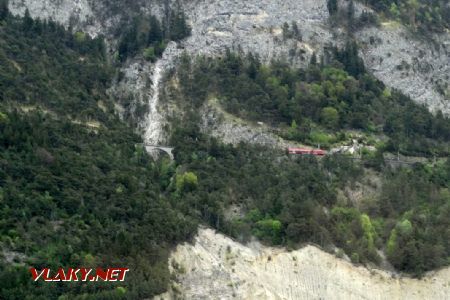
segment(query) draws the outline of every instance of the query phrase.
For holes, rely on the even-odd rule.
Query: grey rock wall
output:
[[[124,81],[120,83],[122,95],[128,84],[136,78],[140,78],[138,91],[133,83],[127,87],[131,95],[136,95],[136,105],[131,105],[130,109],[147,107],[149,115],[145,118],[140,118],[140,126],[147,137],[155,141],[164,139],[160,129],[165,121],[164,112],[155,108],[159,98],[153,96],[161,86],[158,82],[162,76],[153,76],[162,74],[174,65],[180,54],[185,51],[193,55],[203,55],[214,56],[221,55],[227,48],[236,51],[257,53],[264,62],[269,62],[273,59],[284,59],[294,66],[301,66],[307,64],[313,52],[320,54],[324,46],[330,44],[342,45],[344,41],[342,30],[329,26],[326,0],[250,0],[246,1],[228,0],[181,0],[177,2],[182,6],[192,27],[192,36],[173,47],[164,55],[163,62],[157,62],[155,68],[142,61],[129,61],[122,70],[126,75]],[[399,89],[419,103],[426,104],[433,112],[439,109],[446,113],[450,113],[450,74],[450,33],[430,37],[427,41],[421,40],[398,23],[382,23],[381,28],[367,28],[357,32],[356,37],[361,45],[361,55],[370,71],[389,87]],[[137,0],[133,1],[75,0],[10,0],[10,9],[15,14],[23,14],[27,7],[33,17],[53,19],[67,26],[72,24],[74,29],[82,29],[93,35],[103,34],[109,39],[108,43],[113,49],[116,42],[113,38],[113,33],[134,16],[141,13],[151,13],[161,17],[163,13],[164,1],[151,1]],[[283,39],[282,27],[285,22],[290,23],[297,22],[303,39]],[[358,13],[367,8],[357,5]],[[137,111],[131,111],[129,115],[135,115]],[[144,86],[141,82],[151,82]],[[148,103],[142,106],[143,101]]]

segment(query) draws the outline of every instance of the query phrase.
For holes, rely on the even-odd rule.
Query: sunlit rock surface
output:
[[[169,264],[175,279],[169,292],[154,299],[335,299],[379,299],[438,300],[450,299],[450,268],[427,274],[422,280],[404,277],[376,269],[370,270],[364,267],[358,267],[345,260],[337,258],[313,246],[307,246],[299,250],[289,252],[283,249],[266,247],[254,242],[248,245],[242,245],[223,235],[209,229],[200,229],[193,244],[186,243],[177,247],[169,259]]]

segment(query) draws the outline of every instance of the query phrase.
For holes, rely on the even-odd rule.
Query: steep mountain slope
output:
[[[332,44],[342,44],[346,38],[343,30],[329,25],[329,15],[325,0],[283,1],[265,1],[179,1],[192,27],[192,36],[179,44],[182,49],[165,55],[165,61],[174,61],[184,50],[195,55],[199,54],[216,55],[221,54],[226,48],[258,54],[263,61],[267,62],[275,58],[284,58],[296,65],[303,65],[307,63],[314,52],[321,53],[325,45]],[[450,50],[450,36],[449,32],[429,36],[430,41],[422,41],[398,23],[387,22],[381,24],[381,28],[366,27],[356,33],[355,37],[362,44],[361,55],[369,69],[389,87],[397,88],[418,102],[426,104],[432,111],[442,110],[445,114],[450,112],[448,87],[450,68],[448,61]],[[117,1],[57,1],[11,0],[9,5],[12,13],[23,14],[27,7],[33,17],[51,18],[86,31],[93,35],[103,34],[107,36],[111,44],[115,45],[114,33],[124,22],[141,13],[152,13],[162,18],[164,14],[164,5],[168,5],[171,1],[133,1],[128,4]],[[149,126],[160,131],[149,136],[151,144],[158,142],[164,135],[161,131],[162,126],[152,124],[156,122],[164,122],[164,118],[154,114],[140,119],[142,132]],[[155,69],[151,78],[152,85],[128,86],[131,94],[149,95],[160,87],[159,83],[161,71]],[[283,37],[283,23],[291,24],[296,21],[302,37],[290,38]],[[130,64],[131,71],[124,70],[126,82],[134,81],[130,76],[147,77],[150,67],[144,67],[138,70]],[[148,96],[148,107],[154,107],[150,110],[155,112],[156,98]],[[362,10],[371,10],[358,5],[356,10],[358,15]],[[166,71],[174,63],[165,63],[163,67]],[[145,104],[145,99],[137,99],[141,104]],[[340,6],[345,7],[347,2],[342,2]]]
[[[0,299],[74,299],[78,297],[121,297],[126,288],[129,297],[137,299],[164,292],[169,280],[167,265],[168,250],[179,237],[182,242],[193,233],[197,224],[187,220],[164,199],[160,192],[167,184],[158,170],[162,165],[154,162],[139,144],[143,141],[135,132],[115,115],[112,100],[105,92],[112,79],[111,67],[106,58],[105,47],[101,39],[92,40],[81,34],[73,34],[53,22],[45,23],[35,21],[29,17],[17,18],[8,16],[0,21],[0,280]],[[28,267],[53,269],[81,265],[94,267],[98,265],[126,265],[133,269],[125,285],[107,286],[95,284],[74,286],[32,281]]]
[[[425,271],[448,265],[450,198],[450,161],[424,159],[424,163],[397,170],[385,165],[382,151],[361,153],[368,160],[360,164],[339,156],[329,156],[323,159],[287,157],[281,151],[253,145],[286,147],[293,144],[280,139],[269,125],[226,112],[221,105],[236,98],[252,113],[252,107],[245,94],[227,92],[248,87],[264,90],[266,102],[274,102],[279,91],[278,107],[268,106],[269,118],[298,104],[298,120],[325,131],[356,129],[373,134],[398,131],[416,146],[425,140],[429,157],[448,152],[448,120],[438,114],[436,118],[401,95],[393,92],[365,73],[349,75],[327,52],[333,44],[344,48],[349,35],[344,24],[330,20],[326,1],[143,1],[65,1],[9,0],[12,13],[26,16],[22,30],[37,33],[18,46],[26,56],[36,55],[35,61],[17,58],[14,35],[0,45],[8,50],[0,57],[6,61],[2,79],[6,87],[14,77],[16,90],[5,90],[9,106],[1,106],[0,125],[8,129],[2,137],[5,159],[0,161],[9,169],[0,174],[14,189],[6,189],[8,205],[0,198],[4,215],[9,217],[9,205],[18,209],[5,228],[5,279],[20,267],[19,278],[0,291],[21,298],[19,291],[35,290],[25,279],[25,264],[44,263],[47,258],[53,265],[125,263],[136,269],[126,286],[102,291],[103,286],[44,289],[41,295],[91,297],[144,298],[162,292],[169,280],[166,257],[170,246],[189,237],[198,223],[205,223],[242,240],[256,235],[263,243],[296,247],[305,242],[315,242],[331,253],[338,246],[356,263],[386,263],[383,252],[397,269],[421,276]],[[181,282],[182,294],[185,298],[231,297],[250,298],[329,297],[337,291],[344,297],[362,297],[366,295],[360,283],[367,279],[373,288],[391,292],[393,297],[429,295],[438,299],[448,293],[447,269],[432,278],[442,289],[426,285],[416,290],[410,286],[424,283],[407,279],[402,283],[387,283],[389,275],[381,275],[381,280],[310,247],[294,252],[307,262],[303,270],[293,270],[297,257],[261,246],[260,253],[209,231],[201,230],[195,246],[183,245],[175,252],[172,267]],[[360,45],[360,54],[369,70],[389,87],[398,88],[433,111],[450,112],[448,103],[448,33],[434,34],[426,41],[396,22],[383,22],[379,28],[368,26],[354,32],[354,38]],[[192,28],[192,35],[178,42],[162,41],[164,53],[154,54],[155,47],[136,47],[127,57],[120,53],[120,46],[134,24],[145,15],[156,15],[164,25],[169,7],[184,11]],[[139,144],[140,140],[122,120],[138,128],[145,142],[152,144],[169,144],[175,147],[175,162],[151,160]],[[39,34],[48,23],[33,22],[26,13],[27,8],[32,17],[52,18],[72,29],[74,34],[57,29],[64,37],[56,47]],[[327,116],[345,115],[349,112],[372,112],[361,127],[349,127],[349,118],[339,124],[326,124]],[[49,218],[54,232],[31,231],[26,225],[31,211],[34,223],[46,222],[32,214],[38,212]],[[256,53],[261,59],[252,76],[249,65],[233,53]],[[284,122],[293,134],[312,129],[297,128],[296,118],[287,112]],[[376,191],[370,194],[362,192],[358,205],[353,206],[349,194],[360,187]],[[71,53],[68,74],[64,73],[66,62],[51,54],[56,49]],[[321,264],[324,260],[344,271],[336,279]],[[28,161],[33,175],[21,180],[8,174],[20,174]],[[99,52],[100,66],[90,63],[90,50]],[[270,65],[271,60],[285,60],[289,66],[277,69]],[[55,151],[57,161],[69,160],[71,168],[66,165],[53,167]],[[394,113],[387,123],[381,115],[390,107]],[[318,110],[305,117],[301,109],[315,106]],[[91,40],[82,31],[106,39],[106,47],[100,39]],[[313,100],[311,91],[320,95],[314,105],[300,101]],[[385,135],[372,140],[384,149]],[[59,233],[67,239],[68,248],[56,240]],[[38,91],[27,81],[36,75]],[[191,60],[186,55],[220,58]],[[74,232],[68,231],[73,221],[81,228]],[[388,106],[394,98],[398,103],[377,111],[377,105]],[[68,139],[69,149],[55,142]],[[89,245],[88,251],[79,241],[81,235]],[[366,8],[356,5],[356,18]],[[314,284],[324,278],[332,280],[329,284]],[[37,136],[30,135],[27,128],[36,128]],[[82,190],[81,195],[71,197],[72,190]],[[294,291],[285,290],[286,277]],[[406,288],[412,294],[402,294],[398,286]],[[245,255],[235,254],[231,248],[239,248]],[[221,268],[220,255],[225,256],[225,268]],[[275,284],[266,278],[275,272]],[[259,282],[265,282],[270,288],[260,289]],[[212,274],[218,280],[211,282],[205,279]],[[15,157],[15,144],[23,147]],[[336,132],[342,139],[346,140],[346,132]],[[61,185],[74,188],[62,193]],[[29,192],[25,200],[18,190]],[[44,242],[37,240],[42,234],[48,237]],[[21,114],[13,113],[15,107],[21,107]],[[33,195],[39,198],[38,204],[30,200]],[[48,62],[43,68],[33,62]],[[319,136],[311,144],[329,137]],[[390,151],[400,152],[400,147],[391,147]],[[195,272],[198,267],[212,272]],[[371,298],[382,297],[377,294],[366,294]],[[117,70],[112,78],[111,65]],[[339,4],[345,10],[347,0]],[[23,70],[24,64],[34,67]],[[100,241],[90,242],[100,235]]]

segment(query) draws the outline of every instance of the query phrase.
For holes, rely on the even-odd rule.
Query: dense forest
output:
[[[264,243],[295,248],[307,243],[314,243],[332,252],[335,245],[355,263],[379,263],[383,260],[378,250],[385,251],[388,260],[397,270],[420,276],[426,271],[450,264],[450,159],[440,159],[435,162],[418,163],[408,168],[392,168],[384,162],[382,154],[386,151],[428,156],[449,156],[450,121],[441,114],[434,115],[399,92],[390,90],[366,72],[357,54],[357,46],[350,41],[344,49],[328,48],[324,57],[313,56],[307,69],[295,69],[279,61],[266,66],[254,55],[241,56],[229,51],[220,59],[182,57],[179,67],[172,73],[165,101],[175,101],[183,113],[171,121],[170,144],[175,147],[175,161],[151,159],[140,145],[141,138],[114,114],[113,103],[106,92],[115,70],[108,62],[102,37],[94,39],[81,32],[72,33],[52,22],[12,17],[4,6],[0,5],[0,279],[0,299],[138,299],[149,298],[165,291],[169,283],[168,254],[171,247],[192,237],[199,223],[205,224],[245,242],[254,235]],[[336,141],[345,140],[347,130],[356,130],[365,135],[385,137],[370,161],[359,163],[339,155],[317,159],[313,157],[289,157],[282,151],[246,144],[226,145],[199,130],[200,108],[213,97],[230,113],[249,121],[263,121],[277,128],[283,137],[306,143],[330,146]],[[179,30],[168,30],[155,17],[143,18],[129,28],[137,34],[123,35],[119,61],[142,52],[147,59],[154,60],[166,41],[182,39],[189,31],[182,13],[177,14],[174,23]],[[118,283],[33,283],[28,270],[30,266],[38,268],[119,266],[131,268],[126,281]],[[371,180],[371,176],[381,179],[381,186],[373,199],[364,199],[358,207],[343,195],[343,191]],[[240,213],[230,217],[229,209],[239,207]]]
[[[138,144],[143,141],[113,114],[111,101],[105,93],[106,86],[112,79],[112,72],[106,61],[102,39],[92,39],[81,33],[72,34],[53,22],[34,21],[27,15],[23,18],[4,16],[0,22],[0,261],[0,299],[86,299],[142,299],[165,291],[169,281],[167,262],[168,251],[174,244],[191,236],[196,228],[196,221],[176,210],[162,194],[173,171],[166,163],[153,161]],[[125,266],[131,269],[126,282],[118,284],[65,284],[33,282],[28,271],[29,266],[54,269],[81,266]]]
[[[447,144],[449,140],[448,131],[449,120],[439,114],[436,118],[423,107],[415,104],[408,98],[398,93],[394,96],[387,92],[383,85],[365,72],[358,60],[348,58],[348,48],[342,52],[335,49],[333,66],[318,65],[314,58],[309,68],[296,70],[278,62],[270,66],[261,65],[254,56],[243,58],[229,52],[221,59],[190,58],[185,55],[177,71],[180,86],[170,90],[170,95],[187,112],[184,119],[173,120],[175,130],[171,142],[177,148],[176,163],[197,175],[198,184],[195,190],[184,193],[181,209],[187,214],[201,216],[202,220],[232,236],[244,240],[252,235],[269,244],[295,246],[307,242],[313,242],[327,249],[332,245],[337,245],[356,263],[378,263],[382,260],[376,249],[384,250],[389,261],[399,270],[419,275],[426,271],[449,263],[450,250],[448,225],[450,209],[450,160],[443,160],[436,164],[417,164],[411,168],[392,168],[385,165],[382,156],[365,164],[355,163],[344,156],[331,156],[319,161],[310,157],[287,158],[280,152],[243,144],[236,147],[222,145],[199,130],[199,108],[211,97],[217,97],[228,111],[243,118],[269,121],[276,124],[280,122],[297,122],[301,132],[305,130],[304,122],[323,128],[339,129],[358,128],[363,131],[371,130],[369,124],[390,136],[391,144],[404,142],[405,150],[416,139],[439,140]],[[352,204],[339,198],[339,190],[354,186],[357,181],[370,175],[370,169],[375,170],[382,181],[382,186],[375,199],[370,199],[361,211]],[[394,118],[406,128],[395,135],[390,135],[388,118]],[[226,220],[225,213],[230,206],[240,207],[245,215]],[[445,129],[432,138],[424,126],[440,123]],[[321,119],[324,109],[329,107],[336,111],[334,123]],[[352,115],[362,113],[361,121],[354,123]],[[409,136],[411,126],[417,126],[416,136]],[[308,105],[301,100],[304,93],[309,97]]]
[[[200,216],[203,221],[225,233],[244,241],[252,235],[269,244],[297,247],[303,243],[312,242],[331,250],[331,244],[341,247],[354,263],[377,263],[381,261],[376,249],[385,249],[389,260],[397,269],[421,276],[424,271],[447,265],[450,252],[448,231],[450,212],[450,160],[433,167],[418,165],[411,169],[393,170],[385,166],[380,173],[383,185],[379,196],[363,210],[358,210],[350,203],[338,199],[338,190],[351,186],[368,172],[362,166],[340,156],[328,157],[322,161],[307,157],[290,159],[265,149],[242,144],[235,148],[218,144],[215,140],[201,134],[195,124],[184,120],[174,134],[172,142],[177,146],[177,163],[196,175],[198,183],[194,190],[185,191],[179,201],[180,209],[186,214]],[[230,206],[240,207],[245,215],[225,220],[225,213]]]
[[[221,59],[200,59],[191,67],[187,61],[184,69],[180,70],[180,80],[186,84],[185,92],[199,107],[207,98],[216,97],[227,111],[245,119],[256,121],[263,121],[282,129],[281,134],[289,139],[315,145],[319,143],[324,147],[344,139],[346,130],[357,129],[369,135],[386,135],[390,139],[378,145],[380,150],[397,151],[410,155],[445,156],[449,155],[450,121],[439,112],[435,117],[423,106],[416,104],[410,99],[398,92],[387,89],[384,84],[365,72],[363,63],[358,57],[356,44],[349,42],[342,51],[335,48],[327,50],[327,57],[322,59],[322,63],[318,63],[314,55],[308,69],[291,69],[287,63],[276,62],[269,66],[262,65],[257,57],[250,54],[245,58],[229,52]]]

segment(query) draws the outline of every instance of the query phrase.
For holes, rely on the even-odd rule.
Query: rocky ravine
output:
[[[355,266],[345,260],[337,258],[313,246],[307,246],[299,250],[289,252],[283,249],[266,247],[254,242],[245,246],[209,229],[201,228],[198,233],[193,245],[188,243],[178,246],[169,259],[171,271],[175,278],[171,291],[154,299],[324,299],[375,299],[442,300],[450,298],[450,267],[430,274],[420,280],[396,276],[384,271]]]
[[[246,1],[224,0],[179,0],[192,26],[192,35],[180,44],[177,50],[170,46],[161,63],[156,63],[156,67],[142,61],[130,61],[122,70],[125,76],[120,84],[120,96],[131,97],[136,103],[125,108],[125,113],[138,118],[143,135],[147,137],[148,142],[154,144],[164,140],[164,134],[162,130],[166,112],[159,108],[157,96],[162,73],[173,66],[180,53],[185,50],[194,55],[219,55],[227,48],[239,51],[257,53],[263,61],[268,62],[274,58],[283,58],[298,66],[306,64],[314,51],[320,53],[325,44],[343,44],[343,34],[339,30],[331,29],[328,23],[328,13],[325,0],[252,0]],[[385,23],[379,28],[367,28],[357,33],[356,37],[362,45],[361,55],[369,69],[376,76],[390,87],[399,89],[420,103],[424,103],[433,111],[440,109],[450,114],[449,86],[450,62],[450,32],[433,37],[434,42],[421,41],[412,36],[403,26],[393,23]],[[33,17],[51,18],[66,25],[72,24],[73,28],[85,30],[92,35],[105,34],[113,48],[115,43],[111,33],[125,21],[138,13],[152,13],[162,17],[164,1],[151,1],[135,0],[131,2],[95,0],[10,0],[10,10],[16,14],[23,14],[27,7]],[[303,36],[302,41],[294,39],[283,40],[281,28],[285,22],[290,23],[296,21]],[[149,112],[146,117],[139,117],[143,110]],[[366,8],[358,4],[358,12]],[[227,126],[218,126],[225,130]],[[346,5],[344,0],[340,5]],[[221,135],[230,135],[225,132]]]

